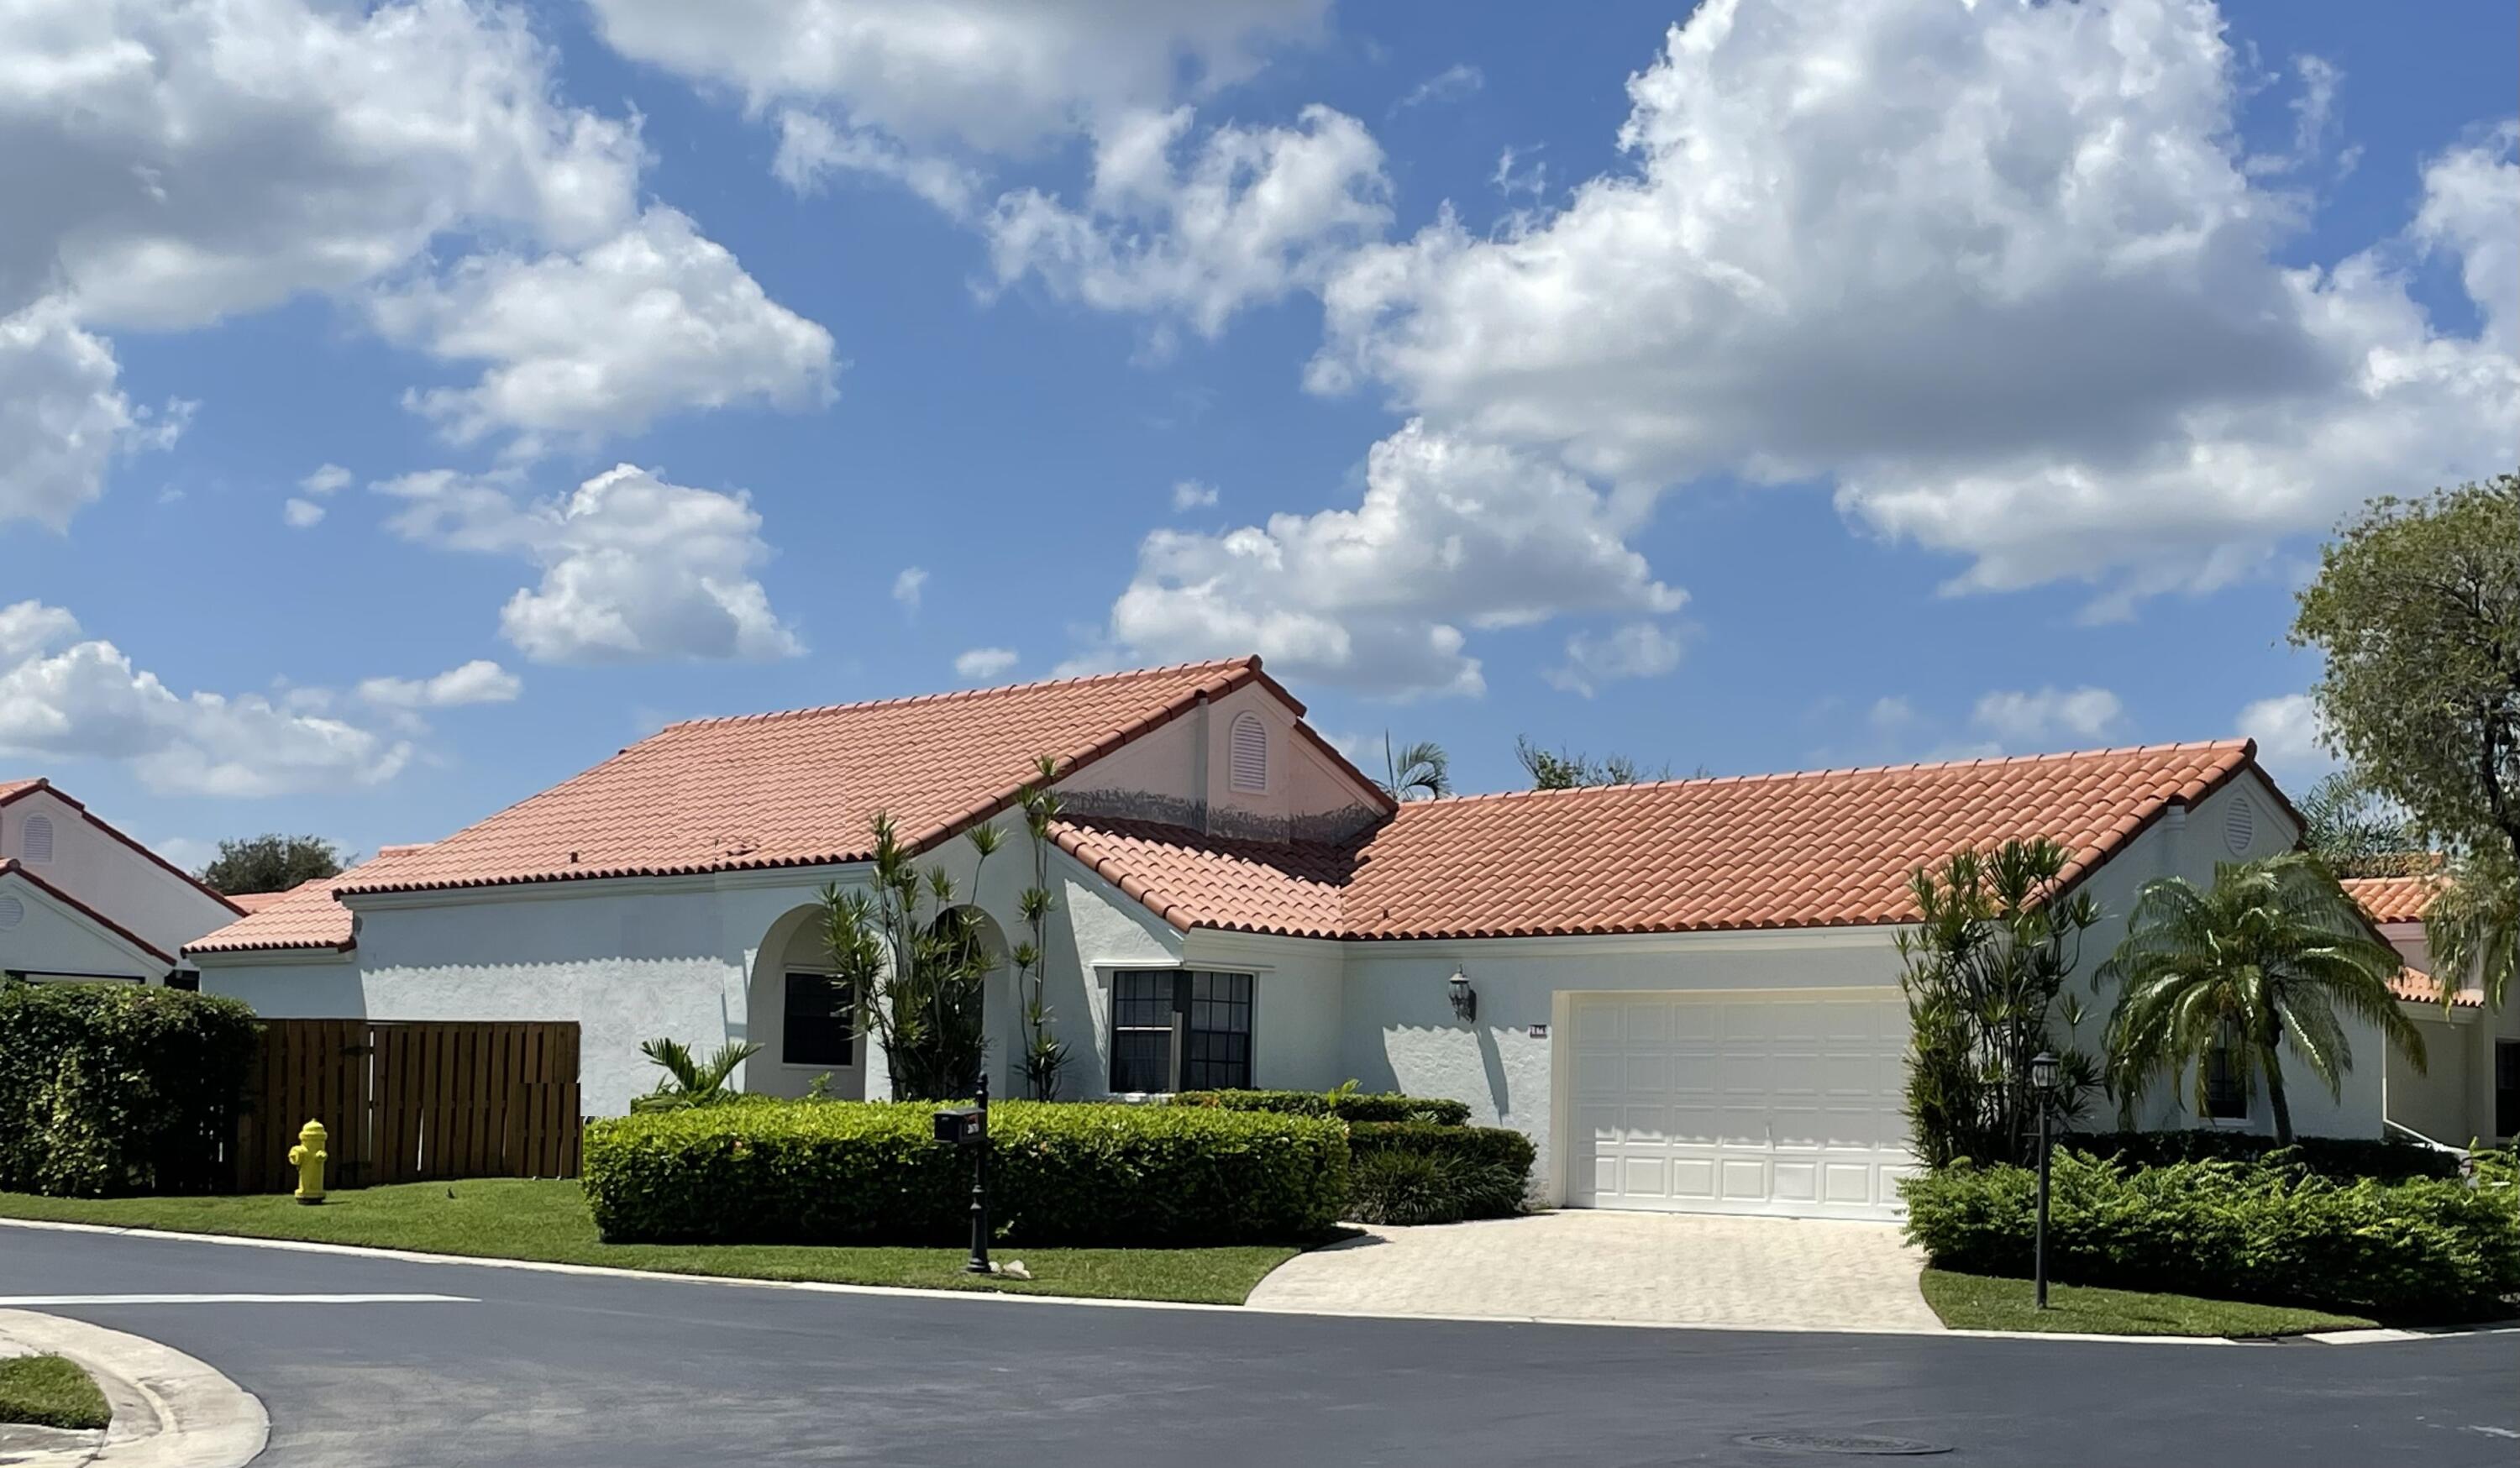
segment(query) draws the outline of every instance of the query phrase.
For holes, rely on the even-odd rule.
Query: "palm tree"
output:
[[[2488,1003],[2498,1010],[2504,1004],[2515,969],[2520,969],[2520,875],[2508,855],[2496,846],[2484,845],[2452,862],[2425,912],[2426,932],[2445,1005],[2452,1003],[2458,991],[2470,982],[2483,991]]]
[[[645,1042],[640,1048],[648,1059],[665,1072],[652,1092],[632,1099],[631,1108],[634,1112],[685,1109],[715,1104],[734,1095],[727,1086],[736,1068],[763,1047],[759,1043],[728,1041],[704,1062],[697,1060],[688,1046],[668,1037]]]
[[[2109,1087],[2130,1118],[2142,1090],[2159,1075],[2194,1073],[2196,1110],[2205,1111],[2210,1064],[2219,1055],[2244,1095],[2252,1093],[2263,1075],[2280,1145],[2294,1138],[2278,1047],[2287,1046],[2334,1095],[2354,1061],[2341,1014],[2363,1020],[2404,1050],[2420,1071],[2425,1064],[2421,1037],[2400,1011],[2387,983],[2402,967],[2396,952],[2378,939],[2324,866],[2302,852],[2253,862],[2220,864],[2210,892],[2175,876],[2156,879],[2140,890],[2127,937],[2094,980],[2123,984],[2108,1029]]]
[[[1402,801],[1444,797],[1451,793],[1448,756],[1441,746],[1431,741],[1418,741],[1394,752],[1387,731],[1384,737],[1387,777],[1382,785],[1385,792]]]

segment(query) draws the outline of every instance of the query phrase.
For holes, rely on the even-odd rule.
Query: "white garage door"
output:
[[[1573,1112],[1568,1204],[1618,1209],[1878,1219],[1899,1216],[1896,1180],[1911,1169],[1907,1124],[1900,1107],[1910,1022],[1897,993],[1866,990],[1805,995],[1637,993],[1577,996],[1570,1016]]]

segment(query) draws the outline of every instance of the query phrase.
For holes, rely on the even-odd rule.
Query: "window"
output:
[[[846,986],[822,973],[791,971],[785,974],[785,999],[780,1061],[785,1065],[845,1066],[854,1064],[853,1001]]]
[[[1112,993],[1113,1039],[1110,1088],[1116,1093],[1247,1088],[1251,1084],[1252,974],[1206,971],[1127,970],[1114,973]]]
[[[22,828],[21,841],[22,858],[28,865],[49,864],[54,858],[54,826],[48,816],[28,816]]]
[[[1234,791],[1245,793],[1265,793],[1267,789],[1268,742],[1266,727],[1257,715],[1247,712],[1237,717],[1231,726],[1229,761],[1230,785]]]
[[[2228,1042],[2214,1045],[2205,1059],[2205,1116],[2217,1120],[2245,1120],[2249,1114],[2249,1090],[2237,1065],[2232,1045]]]
[[[2497,1041],[2495,1062],[2496,1094],[2495,1127],[2497,1136],[2507,1137],[2520,1134],[2520,1041]]]

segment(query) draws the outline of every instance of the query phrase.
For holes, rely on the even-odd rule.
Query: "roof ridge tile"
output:
[[[706,716],[666,724],[651,739],[679,730],[757,724],[859,712],[877,708],[901,708],[1038,692],[1058,689],[1173,677],[1212,668],[1225,678],[1243,669],[1258,670],[1261,660],[1256,653],[1233,658],[1207,660],[1003,685],[734,715]]]

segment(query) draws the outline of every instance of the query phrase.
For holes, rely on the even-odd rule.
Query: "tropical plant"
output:
[[[1561,749],[1553,751],[1543,748],[1524,735],[1516,735],[1515,755],[1532,781],[1532,788],[1542,790],[1623,784],[1669,778],[1669,765],[1648,773],[1629,756],[1614,753],[1598,759],[1586,753]]]
[[[247,838],[220,840],[215,857],[196,874],[202,883],[225,895],[287,891],[306,881],[339,874],[345,862],[333,842],[314,835],[290,836],[274,832]]]
[[[653,1090],[632,1100],[630,1109],[635,1112],[669,1111],[722,1104],[738,1096],[730,1084],[737,1067],[763,1047],[759,1043],[727,1041],[703,1062],[697,1059],[689,1047],[672,1038],[659,1038],[643,1043],[640,1052],[664,1072]]]
[[[2457,991],[2468,982],[2480,987],[2497,1008],[2506,1001],[2516,965],[2520,967],[2520,867],[2498,847],[2483,843],[2452,861],[2425,912],[2426,934],[2437,974],[2461,977],[2460,982],[2442,985],[2442,1001],[2446,1006],[2454,1002]]]
[[[2039,1112],[2030,1064],[2042,1051],[2058,1055],[2059,1069],[2052,1114],[2077,1117],[2099,1077],[2092,1059],[2050,1032],[2051,1016],[2062,1021],[2069,1036],[2082,1019],[2078,1002],[2064,988],[2079,959],[2082,937],[2100,917],[2089,894],[2062,891],[2070,853],[2052,840],[2008,841],[1989,852],[1962,851],[1910,877],[1919,920],[1896,936],[1913,1040],[1905,1097],[1916,1151],[1930,1168],[1960,1161],[2004,1162],[2029,1156]]]
[[[871,822],[875,841],[869,889],[826,885],[820,893],[824,935],[835,984],[841,985],[860,1021],[883,1048],[893,1095],[903,1099],[953,1099],[972,1093],[987,1056],[983,1004],[986,978],[994,968],[971,910],[959,905],[957,884],[941,867],[921,868],[888,814],[878,813]],[[965,833],[975,854],[973,884],[1003,839],[997,827],[983,823]]]
[[[2439,858],[2427,850],[2403,814],[2374,790],[2362,773],[2349,769],[2329,773],[2296,802],[2303,821],[2302,846],[2319,857],[2339,877],[2373,877],[2422,874],[2439,867]]]
[[[1448,756],[1440,745],[1431,741],[1418,741],[1394,750],[1387,730],[1383,739],[1387,777],[1379,782],[1384,792],[1401,801],[1446,797],[1452,793]]]
[[[1032,848],[1033,882],[1018,896],[1017,908],[1027,933],[1011,955],[1015,969],[1023,1050],[1021,1061],[1027,1091],[1033,1100],[1057,1100],[1061,1073],[1069,1057],[1069,1046],[1052,1034],[1053,1012],[1046,1000],[1047,920],[1056,904],[1049,883],[1050,827],[1059,814],[1062,802],[1051,784],[1058,768],[1048,755],[1037,759],[1036,779],[1022,788],[1017,798]]]
[[[2279,1142],[2290,1143],[2294,1134],[2280,1052],[2288,1048],[2334,1096],[2355,1062],[2344,1021],[2350,1017],[2371,1024],[2421,1071],[2425,1062],[2422,1038],[2399,1009],[2387,983],[2402,967],[2398,954],[2374,935],[2359,910],[2316,857],[2297,852],[2252,862],[2220,864],[2212,889],[2201,891],[2181,876],[2158,877],[2141,888],[2127,936],[2093,981],[2121,986],[2108,1029],[2106,1079],[2127,1125],[2149,1083],[2165,1075],[2193,1077],[2195,1110],[2206,1111],[2210,1070],[2218,1058],[2243,1095],[2253,1095],[2263,1081]]]

